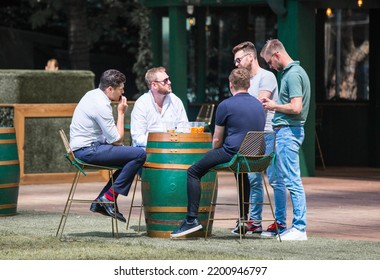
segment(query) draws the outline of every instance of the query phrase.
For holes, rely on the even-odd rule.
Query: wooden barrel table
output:
[[[146,152],[147,152],[147,158],[142,173],[142,195],[147,231],[147,235],[151,237],[156,237],[169,238],[171,232],[177,229],[186,216],[187,212],[187,169],[193,164],[203,157],[204,154],[212,148],[212,138],[211,133],[149,133]],[[204,237],[209,213],[213,186],[216,182],[216,172],[212,171],[207,173],[201,180],[201,198],[199,206],[199,220],[203,226],[202,230],[190,234],[184,237]],[[212,224],[210,223],[208,235],[211,235],[212,228]],[[211,213],[212,217],[215,213]]]
[[[13,128],[8,128],[0,127],[0,216],[6,216],[15,215],[17,212],[17,201],[18,199],[20,171],[16,140],[15,129]]]

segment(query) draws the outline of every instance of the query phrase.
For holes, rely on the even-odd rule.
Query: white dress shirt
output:
[[[149,132],[163,132],[165,129],[165,122],[174,122],[176,126],[177,126],[183,123],[188,123],[187,115],[182,101],[173,93],[171,93],[165,97],[162,109],[160,113],[154,101],[152,92],[150,90],[138,98],[134,105],[131,115],[131,128],[132,146],[146,147],[148,135]]]
[[[75,109],[70,127],[70,146],[74,151],[83,147],[89,147],[94,142],[99,142],[112,144],[120,139],[120,135],[115,124],[115,122],[112,111],[111,101],[101,89],[97,88],[86,93],[82,98]]]

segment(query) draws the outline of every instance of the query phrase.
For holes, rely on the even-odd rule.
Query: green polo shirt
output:
[[[292,126],[303,126],[307,118],[308,113],[309,109],[311,90],[310,81],[306,72],[300,65],[299,61],[293,61],[285,67],[281,75],[281,82],[278,100],[278,104],[286,104],[290,103],[291,99],[295,97],[302,97],[302,110],[300,114],[286,114],[276,111],[274,117],[272,121],[273,126],[285,125]]]

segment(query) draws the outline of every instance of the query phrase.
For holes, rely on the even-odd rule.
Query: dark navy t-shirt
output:
[[[264,129],[266,116],[261,102],[256,98],[247,93],[239,93],[223,101],[217,106],[215,124],[219,126],[225,126],[225,137],[223,147],[225,151],[231,154],[237,153],[244,138],[248,131],[263,131]]]

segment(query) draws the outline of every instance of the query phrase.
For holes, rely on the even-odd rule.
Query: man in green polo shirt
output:
[[[278,190],[275,193],[277,223],[286,226],[286,189],[290,190],[289,191],[293,207],[293,219],[292,226],[281,234],[281,240],[307,240],[306,227],[306,199],[300,173],[299,151],[304,139],[304,125],[308,114],[309,108],[311,90],[310,87],[310,81],[306,72],[300,65],[299,61],[294,61],[289,55],[280,41],[276,39],[267,41],[260,54],[272,69],[281,72],[281,80],[278,103],[268,98],[261,98],[264,109],[270,110],[274,110],[275,114],[272,121],[273,128],[276,133],[276,157],[275,168],[277,176],[277,186]]]

